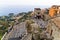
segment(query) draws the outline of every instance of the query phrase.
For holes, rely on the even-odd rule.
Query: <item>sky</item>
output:
[[[45,7],[49,7],[53,5],[59,5],[60,4],[60,0],[0,0],[0,17],[2,15],[6,15],[10,13],[10,12],[17,13],[25,11],[33,10],[33,8],[38,7],[44,8]]]

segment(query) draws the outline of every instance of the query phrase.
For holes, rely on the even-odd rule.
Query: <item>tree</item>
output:
[[[14,16],[14,13],[9,13],[9,17],[10,17]]]

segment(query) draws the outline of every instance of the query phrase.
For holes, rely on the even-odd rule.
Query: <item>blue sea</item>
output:
[[[1,6],[0,9],[0,16],[9,15],[7,14],[11,13],[17,14],[23,12],[33,11],[35,7],[36,8],[48,8],[50,6],[24,6],[26,5],[22,6],[16,6],[12,5],[14,6]]]

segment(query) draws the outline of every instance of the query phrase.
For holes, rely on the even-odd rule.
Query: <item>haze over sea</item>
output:
[[[15,14],[23,12],[33,11],[34,8],[49,8],[49,6],[3,6],[1,7],[0,5],[0,16],[7,15],[10,13],[14,13]]]

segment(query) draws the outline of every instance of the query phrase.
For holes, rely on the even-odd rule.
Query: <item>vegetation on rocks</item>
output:
[[[33,20],[26,20],[26,28],[28,33],[31,33],[32,28],[31,24],[34,23]]]
[[[33,11],[28,11],[30,12],[24,13],[26,14],[17,21],[21,22],[25,22],[24,21],[31,18],[30,15],[32,12]]]
[[[21,18],[16,21],[20,22],[24,22],[25,20],[30,18],[29,13],[30,15],[32,11],[28,11],[30,12],[25,12],[19,13],[16,15],[13,13],[9,13],[8,16],[0,16],[0,40],[4,34],[4,33],[8,31],[8,27],[13,26],[14,26],[16,22],[15,23],[16,18],[14,17],[17,17],[22,16]],[[23,15],[24,15],[25,16],[23,16]],[[15,18],[15,19],[14,20],[14,18]]]

